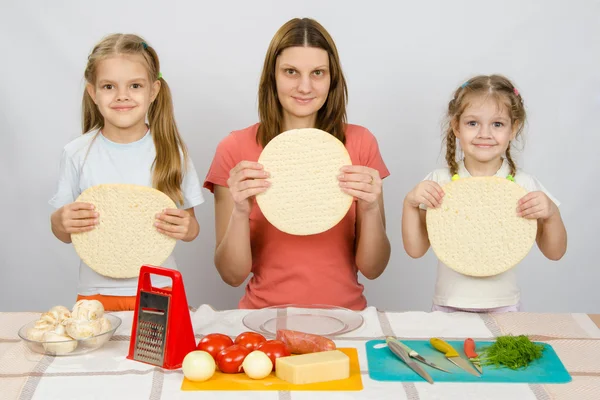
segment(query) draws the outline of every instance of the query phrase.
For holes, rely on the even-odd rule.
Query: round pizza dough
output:
[[[138,276],[141,266],[145,264],[159,266],[168,258],[175,246],[176,240],[158,232],[155,226],[156,214],[167,208],[176,208],[175,203],[165,194],[155,189],[143,186],[123,184],[103,184],[88,188],[77,198],[77,202],[92,203],[99,214],[99,224],[91,231],[71,235],[72,242],[77,253],[84,263],[101,275],[114,278],[133,278]]]
[[[516,211],[518,200],[527,194],[526,190],[517,184],[506,179],[498,177],[471,177],[456,180],[442,187],[445,193],[440,207],[427,209],[426,220],[429,239],[432,247],[439,260],[452,269],[462,274],[477,277],[484,277],[496,275],[506,271],[517,265],[529,252],[535,241],[537,230],[537,221],[517,216]]]
[[[332,135],[319,129],[297,129],[284,132],[278,135],[265,146],[258,160],[270,174],[269,180],[272,184],[265,192],[256,196],[257,203],[268,221],[278,229],[286,233],[296,235],[309,235],[321,233],[330,229],[340,222],[347,213],[354,199],[340,189],[338,178],[341,167],[352,164],[350,157],[343,143]]]

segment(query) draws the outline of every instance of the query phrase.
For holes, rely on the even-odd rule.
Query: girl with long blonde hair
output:
[[[92,205],[75,201],[79,194],[89,187],[105,183],[123,183],[150,186],[167,194],[177,205],[178,209],[168,209],[157,216],[156,229],[163,234],[185,241],[191,241],[198,235],[199,227],[193,208],[204,201],[197,175],[176,125],[170,89],[162,75],[158,56],[154,48],[139,36],[130,34],[114,34],[106,37],[92,49],[84,74],[86,82],[83,97],[83,135],[66,145],[62,155],[58,188],[50,203],[57,209],[51,216],[52,233],[62,242],[71,243],[71,233],[91,231],[97,225],[99,216]],[[138,279],[115,279],[100,275],[81,261],[77,299],[96,299],[102,302],[107,310],[128,310],[134,307]],[[170,283],[169,278],[158,278],[152,282],[157,287],[167,287]],[[177,268],[172,255],[162,265],[168,268]]]

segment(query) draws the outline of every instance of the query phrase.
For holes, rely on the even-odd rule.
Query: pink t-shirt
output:
[[[252,276],[246,288],[245,294],[239,303],[239,308],[258,308],[286,304],[321,304],[338,306],[359,310],[366,308],[366,300],[363,294],[364,288],[358,281],[358,271],[355,260],[355,234],[356,202],[354,202],[346,216],[334,227],[320,234],[304,236],[290,235],[280,231],[268,222],[255,201],[250,216],[250,234],[252,257]],[[203,186],[214,193],[214,184],[226,187],[230,170],[243,160],[257,162],[263,146],[257,144],[256,137],[259,123],[245,129],[233,132],[220,142]],[[381,157],[376,139],[370,131],[363,127],[348,124],[346,130],[346,146],[353,164],[371,167],[378,170],[382,179],[390,175]]]

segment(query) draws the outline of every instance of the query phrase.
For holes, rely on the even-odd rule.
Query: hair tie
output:
[[[148,46],[146,42],[143,42],[141,43],[145,51],[146,49],[147,51]]]
[[[163,76],[161,72],[159,72],[157,80],[158,78],[159,80],[163,78]]]
[[[518,92],[517,88],[513,88],[513,91],[516,96],[519,96],[519,90]]]
[[[464,83],[461,85],[461,88],[465,89],[464,88],[470,83],[468,81]]]

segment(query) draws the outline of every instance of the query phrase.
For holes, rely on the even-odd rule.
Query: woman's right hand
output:
[[[75,202],[63,206],[53,213],[52,217],[52,221],[59,231],[70,234],[90,231],[94,229],[98,222],[98,212],[94,211],[94,207],[91,203]]]
[[[421,182],[410,192],[406,196],[405,201],[411,206],[417,208],[422,204],[424,204],[429,208],[436,208],[440,206],[444,195],[444,191],[439,184],[433,181],[426,180]]]
[[[249,216],[252,208],[252,198],[256,195],[265,191],[270,186],[270,182],[265,179],[269,176],[268,172],[264,171],[263,166],[257,162],[245,161],[240,161],[230,172],[230,176],[227,182],[228,186],[234,202],[234,210]]]

